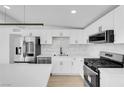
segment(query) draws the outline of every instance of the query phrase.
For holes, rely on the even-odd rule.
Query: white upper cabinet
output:
[[[70,30],[55,30],[51,31],[52,33],[52,37],[69,37],[70,35]]]
[[[120,6],[114,10],[115,14],[114,18],[114,22],[115,36],[115,43],[124,43],[124,6]]]
[[[75,30],[73,31],[74,30],[70,31],[70,44],[86,44],[87,43],[86,40],[86,35],[84,31],[85,30]]]
[[[86,44],[87,43],[86,40],[86,33],[82,31],[85,31],[83,30],[43,30],[41,33],[41,44],[52,44],[52,38],[55,37],[69,37],[70,41],[69,39],[70,43],[71,44]]]
[[[91,35],[99,32],[99,28],[101,27],[101,31],[109,30],[114,29],[114,35],[115,39],[114,43],[116,44],[117,43],[124,43],[124,20],[123,22],[124,18],[124,6],[120,6],[118,7],[107,14],[105,15],[101,18],[95,22],[85,29],[84,29],[86,33],[87,37],[88,40],[89,35]]]
[[[44,30],[42,31],[40,37],[41,35],[41,44],[52,44],[52,32],[48,30],[49,31],[46,30]]]
[[[102,31],[113,29],[114,29],[114,11],[112,11],[108,13],[104,16],[98,20],[98,27],[102,26],[100,27],[102,27]]]
[[[41,34],[41,44],[52,44],[52,38],[55,37],[70,37],[70,35],[68,34],[70,34],[68,30],[43,30]]]
[[[74,30],[76,29],[72,30],[67,29],[65,30],[66,29],[62,30],[49,30],[51,29],[45,30],[47,29],[43,30],[45,29],[41,30],[42,29],[36,30],[25,29],[18,31],[15,30],[19,30],[18,29],[14,29],[15,31],[12,31],[12,34],[21,34],[23,36],[27,36],[31,34],[33,35],[31,36],[40,36],[41,40],[41,44],[52,44],[52,41],[53,37],[69,37],[70,44],[87,44],[87,32],[84,30]]]
[[[84,30],[55,30],[57,31],[53,31],[52,36],[55,37],[69,37],[70,41],[69,39],[70,43],[71,44],[84,44],[84,42],[82,32]]]

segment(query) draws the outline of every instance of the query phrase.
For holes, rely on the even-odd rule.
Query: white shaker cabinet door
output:
[[[71,63],[70,58],[58,57],[54,57],[52,60],[53,65],[52,68],[52,74],[65,75],[67,75],[71,73]]]
[[[48,30],[47,32],[47,30],[43,30],[42,32],[41,30],[41,36],[40,34],[41,38],[41,44],[52,44],[52,34],[50,33],[53,33]]]
[[[65,58],[67,59],[62,59],[64,60],[60,62],[64,63],[62,65],[62,69],[61,73],[66,74],[70,74],[71,72],[71,62],[70,58]]]
[[[115,12],[114,18],[114,22],[115,36],[115,43],[124,43],[124,6],[121,6],[117,8],[113,11]]]
[[[60,73],[62,68],[62,64],[60,60],[56,58],[52,58],[52,64],[53,64],[52,68],[52,72],[53,74],[58,73]]]
[[[82,58],[74,57],[54,57],[52,60],[53,65],[52,68],[52,72],[53,74],[64,75],[80,75],[81,72],[82,74],[83,64],[82,60],[84,60]]]
[[[71,73],[74,74],[79,75],[80,74],[83,67],[83,64],[80,58],[76,57],[78,58],[73,58],[71,64]]]

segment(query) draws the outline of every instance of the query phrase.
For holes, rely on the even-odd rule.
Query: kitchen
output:
[[[0,21],[1,19],[0,28],[0,40],[1,44],[0,49],[1,53],[0,54],[0,86],[6,86],[10,87],[21,86],[31,86],[54,87],[54,86],[61,87],[81,87],[85,86],[98,87],[119,87],[124,86],[124,81],[122,81],[124,71],[123,66],[124,45],[123,34],[124,24],[123,20],[124,10],[124,5],[86,5],[88,6],[81,5],[53,6],[48,5],[44,6],[40,5],[39,6],[35,5],[33,6],[29,5],[18,6],[20,5],[10,5],[6,6],[0,5]],[[113,62],[113,65],[106,65],[109,67],[102,67],[96,68],[101,72],[100,77],[96,78],[97,80],[93,81],[94,84],[90,83],[84,84],[86,83],[85,78],[85,73],[88,73],[85,66],[87,59],[95,59],[102,60],[106,60],[107,57],[107,61],[103,61],[109,63]],[[116,76],[117,75],[120,77],[114,78],[113,81],[108,80]],[[92,76],[91,79],[88,75],[87,80],[92,81]],[[62,81],[56,84],[60,77]],[[64,82],[70,82],[67,86]],[[96,82],[101,82],[97,85],[95,85]],[[112,72],[111,76],[108,72]],[[73,80],[68,80],[71,78]],[[41,13],[38,11],[42,11]]]

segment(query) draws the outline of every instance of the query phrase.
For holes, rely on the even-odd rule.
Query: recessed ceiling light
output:
[[[11,8],[9,6],[5,5],[3,7],[9,10]]]
[[[78,12],[75,10],[71,10],[71,14],[76,14]]]

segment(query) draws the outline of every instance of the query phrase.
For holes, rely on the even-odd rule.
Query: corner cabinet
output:
[[[121,6],[117,7],[114,11],[114,22],[115,36],[115,43],[124,43],[124,6]]]

